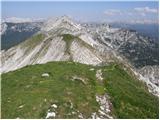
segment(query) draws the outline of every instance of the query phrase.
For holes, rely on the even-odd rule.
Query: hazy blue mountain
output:
[[[134,24],[120,23],[112,23],[111,26],[114,27],[118,27],[128,29],[134,30],[138,32],[140,34],[144,36],[146,36],[151,38],[157,41],[158,43],[159,33],[159,25],[157,24]]]
[[[39,25],[42,23],[35,23],[30,22],[26,23],[3,23],[6,25],[6,29],[7,30],[3,31],[1,38],[1,46],[2,44],[1,48],[2,50],[4,49],[8,49],[13,46],[14,46],[30,37],[34,34],[40,30],[40,29]]]

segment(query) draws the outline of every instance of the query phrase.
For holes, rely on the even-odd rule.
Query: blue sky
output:
[[[2,18],[16,17],[23,18],[45,18],[66,15],[73,17],[74,19],[86,22],[86,21],[90,21],[95,22],[93,21],[110,22],[114,22],[112,21],[121,22],[125,22],[123,21],[130,22],[135,21],[139,22],[144,21],[149,23],[153,22],[158,23],[158,2],[143,2],[145,1],[137,2],[108,2],[71,2],[34,2],[13,2],[9,1],[7,2],[2,2]]]

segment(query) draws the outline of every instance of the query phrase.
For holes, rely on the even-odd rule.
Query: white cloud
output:
[[[128,11],[124,11],[117,9],[107,9],[104,13],[104,14],[109,16],[122,15],[127,15],[131,16],[137,14],[138,14],[144,17],[145,16],[149,13],[158,13],[158,9],[146,7],[137,7],[133,9]]]
[[[141,7],[137,8],[134,8],[135,11],[145,14],[148,13],[158,13],[158,10],[157,9],[153,9],[148,7]]]
[[[31,18],[24,18],[12,17],[8,17],[10,18],[5,18],[4,21],[7,22],[19,23],[26,22],[32,22]]]
[[[131,23],[136,24],[134,23],[145,24],[151,24],[156,23],[156,24],[158,23],[158,19],[156,19],[158,14],[155,13],[158,13],[158,9],[154,8],[146,7],[137,7],[132,9],[126,10],[112,9],[108,9],[103,13],[106,15],[110,16],[114,16],[114,20],[112,17],[110,20],[107,20],[111,22],[118,21],[124,22],[128,23]],[[154,14],[155,18],[154,19],[148,15],[153,14]],[[121,17],[119,16],[117,15],[121,15]],[[108,17],[107,19],[109,19]]]
[[[43,18],[26,18],[12,17],[7,17],[9,18],[4,18],[3,17],[2,22],[6,22],[17,23],[30,22],[41,22],[47,19]]]
[[[112,16],[117,15],[121,15],[122,13],[120,10],[116,9],[109,9],[105,11],[104,14],[107,15]]]
[[[158,20],[144,19],[133,19],[135,20],[130,20],[126,21],[126,23],[135,24],[158,24]]]

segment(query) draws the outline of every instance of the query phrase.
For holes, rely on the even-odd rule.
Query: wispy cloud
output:
[[[135,11],[143,13],[158,13],[158,9],[154,9],[147,7],[138,7],[133,9],[135,10]]]
[[[158,23],[158,18],[156,17],[158,14],[158,9],[154,8],[152,8],[145,6],[147,7],[138,7],[127,10],[115,9],[108,9],[103,13],[107,16],[112,16],[112,17],[111,21],[116,20],[120,20],[131,23],[145,23],[147,24]],[[154,16],[155,18],[152,17]],[[109,19],[108,17],[107,19]]]
[[[107,15],[112,16],[117,15],[121,15],[122,13],[123,12],[117,9],[109,9],[105,11],[104,14]]]
[[[142,16],[146,16],[148,14],[153,14],[158,13],[158,9],[155,9],[147,7],[136,7],[138,8],[134,8],[134,11],[141,15]]]
[[[126,21],[126,23],[135,24],[158,24],[158,21],[157,20],[145,19],[132,19],[134,20],[130,20]]]
[[[147,7],[137,7],[133,9],[132,9],[129,11],[124,11],[117,9],[108,9],[103,13],[106,15],[112,16],[117,15],[128,15],[139,14],[143,16],[146,16],[146,14],[151,13],[158,13],[158,9],[151,8]]]

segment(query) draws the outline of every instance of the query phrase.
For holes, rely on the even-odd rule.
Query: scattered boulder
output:
[[[88,69],[91,71],[92,71],[96,70],[93,68]]]
[[[83,119],[84,118],[82,114],[83,113],[79,113],[78,118]]]
[[[52,104],[51,107],[56,108],[57,108],[57,105],[56,104]]]
[[[47,99],[45,97],[44,102],[47,102]]]
[[[47,73],[44,73],[40,76],[44,77],[48,77],[51,76]]]
[[[23,108],[24,106],[25,105],[21,105],[17,108]]]
[[[72,79],[70,80],[74,81],[78,80],[82,82],[83,84],[87,84],[86,79],[81,77],[76,76],[72,76]]]
[[[74,111],[70,112],[74,115],[77,113]]]
[[[55,118],[56,115],[55,112],[48,112],[46,118],[46,119],[51,118]]]
[[[98,118],[97,117],[97,116],[96,112],[95,112],[91,114],[91,118],[94,119]]]
[[[100,105],[100,109],[98,110],[99,114],[100,116],[101,114],[100,118],[107,118],[112,119],[114,118],[110,115],[111,111],[111,106],[112,104],[109,99],[109,96],[106,94],[102,95],[96,95],[96,100],[99,104]]]
[[[98,80],[102,81],[103,79],[102,74],[102,70],[101,69],[96,71],[96,76],[97,80]]]
[[[70,105],[70,109],[73,109],[73,104],[71,100],[69,100]]]

